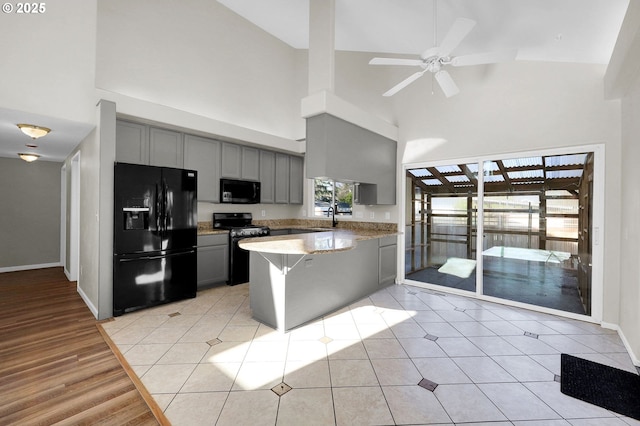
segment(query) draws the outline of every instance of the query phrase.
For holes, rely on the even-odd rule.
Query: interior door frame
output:
[[[590,144],[556,148],[543,149],[532,151],[520,151],[462,158],[458,158],[410,163],[403,163],[401,168],[403,187],[400,193],[399,223],[400,231],[399,239],[402,250],[398,250],[398,266],[397,275],[399,284],[405,284],[445,293],[457,294],[516,307],[524,308],[569,318],[599,323],[602,322],[604,295],[604,252],[603,237],[605,233],[604,213],[605,195],[605,144]],[[477,261],[476,284],[476,289],[475,293],[407,279],[405,275],[406,236],[405,232],[407,224],[406,217],[408,189],[406,175],[408,169],[442,166],[456,164],[478,163],[512,158],[548,155],[567,155],[582,152],[594,152],[593,201],[593,223],[591,307],[591,315],[584,315],[488,296],[482,294],[482,280],[483,274],[482,261]],[[479,172],[478,179],[478,204],[481,205],[484,195],[484,183],[483,176]],[[482,235],[484,224],[482,209],[478,209],[477,230],[478,235]],[[478,238],[476,242],[476,253],[482,253],[482,239]]]
[[[63,271],[68,278],[69,274],[66,265],[67,225],[67,210],[68,212],[67,203],[67,165],[63,164],[61,168],[61,203],[60,226],[60,263],[63,267]]]
[[[69,231],[68,229],[69,240],[67,243],[69,247],[69,271],[65,270],[67,277],[70,281],[79,281],[80,255],[80,172],[80,152],[78,151],[72,158],[70,164],[70,191],[67,195],[69,198],[69,210],[67,213],[69,216]]]

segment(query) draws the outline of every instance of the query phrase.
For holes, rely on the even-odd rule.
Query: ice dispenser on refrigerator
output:
[[[124,230],[149,230],[149,206],[148,199],[134,198],[129,200],[125,200],[125,205],[122,209]]]

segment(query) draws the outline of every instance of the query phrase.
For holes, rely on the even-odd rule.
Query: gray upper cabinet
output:
[[[184,137],[184,168],[198,170],[198,178],[197,193],[198,201],[219,202],[219,190],[221,147],[221,142],[211,139],[186,134]]]
[[[149,149],[148,128],[146,125],[118,120],[116,122],[116,161],[137,164],[149,165]]]
[[[238,179],[256,181],[260,181],[259,168],[259,150],[255,148],[224,142],[222,142],[222,149],[221,177],[233,179]]]
[[[328,114],[321,114],[306,119],[306,173],[309,178],[324,177],[371,185],[362,187],[361,200],[355,203],[370,204],[396,204],[396,163],[397,143],[393,140]]]
[[[139,164],[180,168],[184,167],[183,154],[183,137],[182,133],[148,126],[144,124],[134,123],[118,120],[116,122],[116,161]]]
[[[259,157],[260,155],[260,172],[261,194],[261,203],[268,203],[270,204],[275,202],[275,153],[271,151],[266,151],[260,150]]]
[[[290,159],[289,155],[280,153],[275,153],[275,202],[284,204],[289,203],[289,183],[290,179],[289,175]]]
[[[242,153],[241,146],[235,144],[222,142],[222,149],[221,176],[225,178],[237,179],[241,179],[241,171],[242,167],[241,156]]]
[[[245,180],[258,181],[260,180],[260,176],[259,172],[260,168],[260,163],[259,150],[255,148],[243,146],[241,150],[241,179]]]
[[[116,120],[116,161],[120,162],[189,169],[198,171],[198,201],[220,203],[220,179],[225,178],[261,182],[261,203],[303,204],[304,168],[304,157],[260,149],[253,147],[183,133],[139,123]]]
[[[156,166],[183,168],[184,164],[183,157],[183,134],[178,132],[153,127],[149,127],[150,151],[150,164]]]
[[[294,156],[290,156],[290,165],[289,188],[289,204],[303,204],[303,188],[304,184],[303,167],[304,162],[302,157]]]

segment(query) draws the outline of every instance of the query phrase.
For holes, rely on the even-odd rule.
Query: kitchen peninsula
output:
[[[245,239],[240,242],[240,247],[251,252],[250,259],[250,302],[254,318],[282,332],[287,331],[348,305],[394,282],[396,276],[397,232],[388,230],[331,229],[318,232]]]

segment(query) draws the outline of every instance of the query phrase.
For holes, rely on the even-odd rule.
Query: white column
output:
[[[309,51],[308,55],[309,65],[308,92],[309,95],[322,91],[326,91],[333,92],[335,80],[334,48],[335,42],[335,0],[310,0],[309,11]]]

